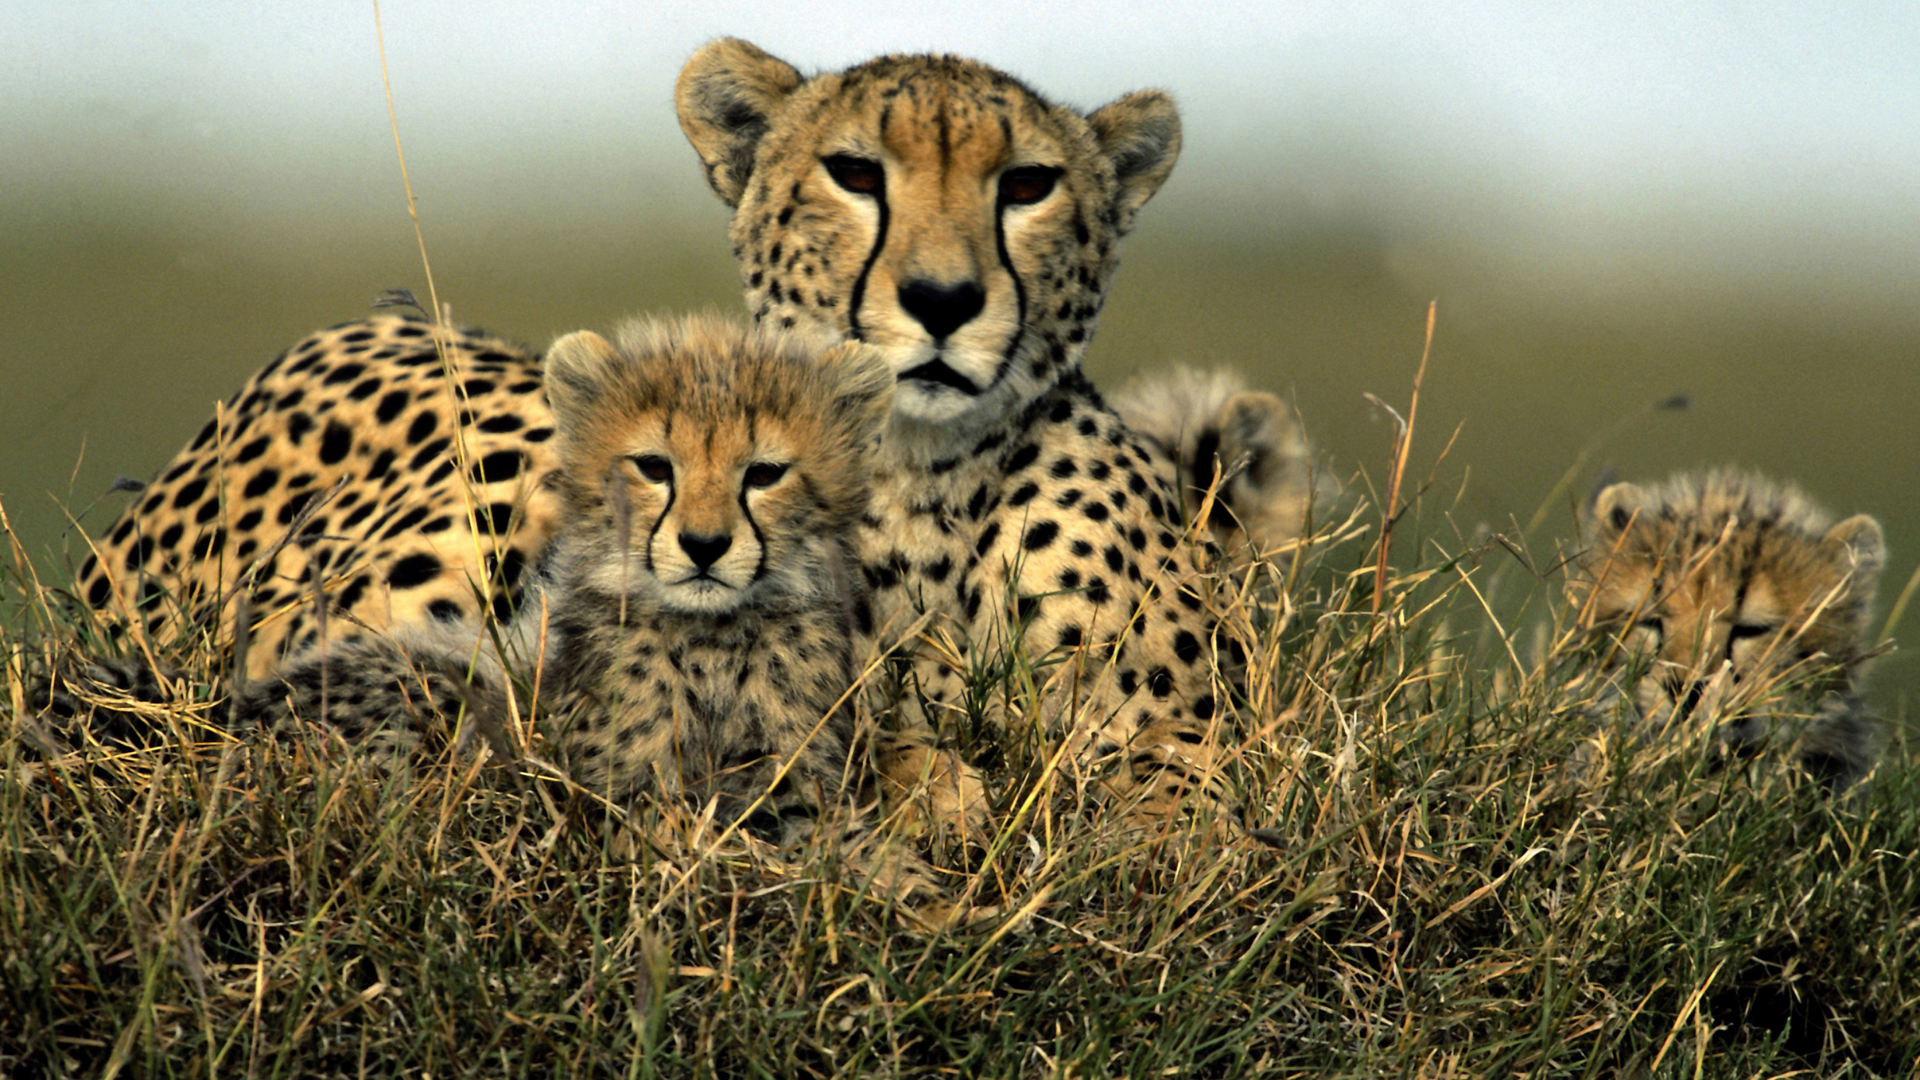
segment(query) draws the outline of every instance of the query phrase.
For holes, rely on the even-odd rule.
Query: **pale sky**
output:
[[[591,215],[643,191],[651,198],[705,197],[671,117],[671,79],[693,47],[721,33],[746,37],[808,70],[830,69],[885,51],[940,49],[975,56],[1015,73],[1055,98],[1088,108],[1141,85],[1172,89],[1187,121],[1187,151],[1161,212],[1227,219],[1245,211],[1398,221],[1499,246],[1534,245],[1565,260],[1604,259],[1649,243],[1698,245],[1733,263],[1785,258],[1854,275],[1920,279],[1920,5],[1587,3],[1491,4],[1058,4],[981,0],[966,5],[742,2],[526,4],[391,0],[381,9],[400,119],[416,178],[444,212],[561,189],[558,211]],[[327,218],[347,192],[391,188],[395,177],[370,3],[108,3],[11,3],[0,48],[0,193],[16,199],[92,184],[171,194],[236,215]]]

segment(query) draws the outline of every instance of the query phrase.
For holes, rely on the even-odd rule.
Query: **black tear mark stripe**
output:
[[[759,547],[759,556],[750,583],[757,583],[764,575],[768,559],[768,547],[764,536],[748,504],[746,487],[743,483],[738,494],[738,501],[745,519]]]
[[[859,319],[859,313],[870,274],[885,245],[890,220],[888,194],[883,166],[881,189],[874,198],[878,217],[875,239],[850,292],[848,309],[849,337],[856,341],[865,341]],[[878,126],[881,142],[885,142],[885,133],[891,114],[891,104],[883,109]]]
[[[992,379],[982,392],[999,384],[1010,369],[1028,328],[1027,321],[1028,298],[1023,281],[1011,261],[1006,244],[1004,213],[1006,206],[1005,200],[997,200],[994,226],[997,258],[1013,284],[1017,307],[1016,330],[1009,341]],[[1000,123],[1005,144],[1010,147],[1014,144],[1010,121],[1002,115]]]

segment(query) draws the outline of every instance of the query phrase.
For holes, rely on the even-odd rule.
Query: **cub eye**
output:
[[[1003,172],[999,179],[999,197],[1002,204],[1023,205],[1037,203],[1052,193],[1062,170],[1046,166],[1031,165],[1016,167]]]
[[[785,475],[789,466],[783,463],[768,463],[762,462],[749,465],[744,474],[744,482],[749,488],[764,489],[773,486]]]
[[[631,459],[637,469],[645,479],[655,483],[665,483],[671,480],[673,472],[671,463],[664,457],[657,455],[639,455]]]
[[[1729,640],[1734,641],[1759,637],[1771,632],[1775,628],[1769,624],[1757,623],[1736,623],[1729,629]]]
[[[823,164],[834,181],[845,190],[861,194],[877,194],[884,186],[885,174],[883,166],[879,162],[846,154],[834,154],[823,159]]]
[[[1634,625],[1637,629],[1643,629],[1658,634],[1664,634],[1664,621],[1658,617],[1646,617],[1636,621]]]

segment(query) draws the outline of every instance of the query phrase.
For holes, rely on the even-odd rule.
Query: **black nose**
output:
[[[713,537],[706,537],[683,531],[678,538],[680,545],[697,567],[702,570],[708,569],[724,555],[731,547],[732,537],[728,535]]]
[[[942,340],[978,315],[984,306],[984,292],[977,283],[969,280],[949,287],[922,280],[913,280],[898,286],[898,298],[901,306],[918,321],[937,340]]]

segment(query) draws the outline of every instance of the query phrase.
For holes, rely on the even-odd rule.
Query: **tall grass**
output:
[[[521,732],[528,759],[448,749],[379,768],[328,738],[236,740],[218,722],[229,685],[225,657],[205,644],[145,645],[182,678],[164,705],[103,695],[96,703],[156,736],[135,746],[41,717],[29,706],[35,670],[137,647],[113,642],[15,547],[6,575],[0,774],[0,1076],[1185,1076],[1189,1075],[1920,1076],[1920,802],[1900,735],[1872,786],[1836,804],[1773,755],[1717,770],[1706,736],[1645,747],[1594,721],[1590,671],[1545,554],[1497,540],[1443,542],[1408,513],[1398,525],[1396,566],[1379,579],[1375,534],[1356,514],[1296,547],[1209,581],[1215,611],[1256,645],[1225,736],[1251,833],[1192,821],[1164,829],[1127,828],[1031,734],[966,731],[970,753],[993,766],[1000,831],[985,848],[935,850],[949,891],[993,903],[998,915],[931,930],[844,869],[831,843],[784,851],[744,838],[715,847],[710,822],[643,807],[636,852],[602,806],[538,765],[539,726]],[[1042,679],[1017,657],[982,667],[974,693],[1018,700]]]

